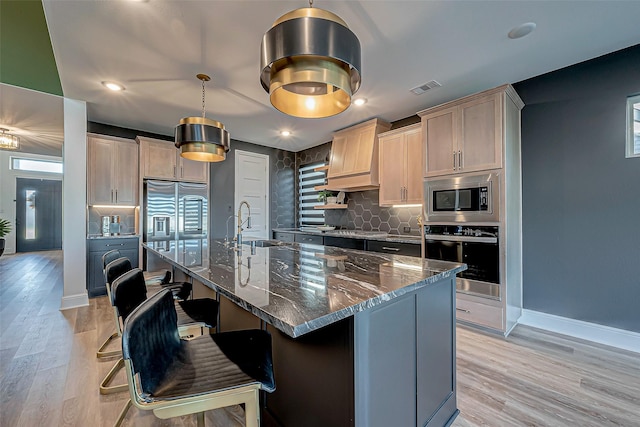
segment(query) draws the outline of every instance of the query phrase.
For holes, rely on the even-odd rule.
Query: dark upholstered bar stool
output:
[[[138,268],[130,270],[130,264],[126,258],[120,258],[108,264],[106,270],[107,279],[111,280],[110,291],[111,303],[114,309],[114,317],[116,325],[117,336],[121,336],[122,326],[124,321],[131,311],[147,299],[147,288],[142,271]],[[203,334],[205,328],[213,329],[217,326],[218,301],[206,298],[182,301],[174,299],[174,303],[179,314],[176,325],[180,327],[181,336],[190,337]],[[100,394],[109,394],[126,390],[126,384],[114,386],[109,385],[119,370],[124,366],[122,358],[120,358],[101,382],[100,389]],[[112,279],[112,274],[117,274],[126,269],[128,264],[129,270],[119,275],[116,279]],[[173,289],[167,287],[166,291],[172,294]]]
[[[104,264],[103,271],[109,301],[111,301],[111,283],[119,276],[132,269],[131,263],[129,259],[125,257],[113,258],[121,253],[117,250],[113,250],[104,254],[102,258]],[[160,275],[149,278],[145,278],[145,283],[151,292],[154,293],[160,290],[164,287],[170,287],[176,299],[186,299],[191,293],[193,284],[186,282],[170,283],[171,277],[171,272],[166,271],[164,275]],[[99,347],[97,351],[97,358],[103,358],[116,356],[120,354],[120,350],[107,351],[105,350],[112,341],[120,336],[117,326],[116,331],[107,338]]]
[[[204,411],[244,403],[247,427],[258,427],[260,423],[259,390],[270,392],[276,390],[273,371],[270,334],[263,330],[246,330],[220,333],[213,335],[204,335],[188,341],[179,337],[177,325],[178,314],[170,292],[163,290],[150,298],[130,313],[125,322],[122,338],[123,351],[131,400],[136,407],[143,410],[152,410],[157,417],[164,419],[190,414],[197,414],[198,426],[204,426]],[[123,420],[130,401],[121,414],[119,420]]]

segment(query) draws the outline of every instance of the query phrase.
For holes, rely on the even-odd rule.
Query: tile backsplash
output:
[[[346,193],[347,209],[335,209],[325,210],[325,224],[347,229],[355,229],[367,231],[382,231],[391,234],[408,235],[420,235],[420,229],[418,223],[418,218],[421,214],[421,207],[379,207],[379,191],[375,190],[363,191]],[[409,231],[405,231],[407,226]]]
[[[135,233],[136,212],[136,208],[99,207],[101,208],[89,207],[88,212],[87,235],[102,234],[101,221],[101,216],[120,215],[120,233]]]

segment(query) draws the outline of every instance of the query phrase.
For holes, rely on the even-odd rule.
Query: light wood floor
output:
[[[0,256],[0,426],[111,426],[127,398],[126,392],[102,397],[97,386],[114,361],[96,359],[95,352],[100,342],[113,332],[111,308],[105,297],[90,299],[90,306],[60,312],[59,308],[62,291],[61,251]],[[459,327],[457,340],[458,384],[458,406],[461,412],[453,426],[640,426],[640,355],[565,337],[519,325],[507,340]],[[160,420],[132,407],[125,422],[126,426],[195,426],[195,416],[171,420]],[[207,426],[243,426],[243,410],[239,407],[207,413]]]

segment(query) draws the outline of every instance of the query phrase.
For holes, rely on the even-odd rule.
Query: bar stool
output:
[[[147,288],[142,271],[137,268],[124,272],[117,278],[112,280],[111,275],[118,273],[129,264],[127,258],[120,258],[108,264],[106,269],[107,277],[111,281],[110,292],[111,303],[114,310],[114,319],[116,324],[117,336],[121,336],[123,323],[130,312],[147,299]],[[190,337],[204,334],[204,328],[212,329],[217,326],[218,301],[207,298],[182,301],[174,299],[174,303],[179,314],[176,325],[180,327],[181,336]],[[125,365],[121,357],[111,369],[100,384],[100,394],[109,394],[127,390],[126,384],[113,386],[109,385],[117,373]],[[172,288],[165,288],[166,291],[172,294]]]
[[[104,254],[102,258],[105,263],[103,270],[108,297],[111,302],[111,283],[118,277],[132,269],[131,263],[129,259],[125,257],[113,258],[120,253],[118,250],[113,250]],[[164,276],[153,277],[150,279],[145,279],[145,283],[150,289],[154,293],[165,287],[171,288],[176,299],[186,299],[191,293],[193,284],[186,282],[170,283],[171,276],[171,272],[167,271]],[[106,349],[112,341],[120,336],[119,331],[118,322],[116,318],[116,331],[107,338],[99,347],[96,355],[98,359],[116,356],[120,354],[120,350],[106,351]]]
[[[163,290],[150,298],[130,313],[125,322],[122,338],[123,354],[131,400],[120,414],[118,423],[122,421],[131,403],[141,410],[152,410],[158,418],[165,419],[190,414],[197,414],[198,427],[204,427],[204,411],[239,404],[245,404],[246,427],[258,427],[260,423],[259,390],[273,392],[275,388],[272,359],[270,334],[263,330],[245,330],[206,335],[188,341],[180,338],[178,333],[176,309],[169,291]]]
[[[168,270],[163,271],[144,272],[144,276],[148,286],[155,285],[165,285],[171,283],[172,273]],[[107,252],[103,254],[102,258],[103,264],[103,271],[107,264],[117,259],[123,257],[118,249],[114,249]]]

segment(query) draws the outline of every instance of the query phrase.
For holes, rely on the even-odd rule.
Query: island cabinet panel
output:
[[[453,310],[455,298],[455,278],[436,283],[418,292],[412,292],[390,302],[356,314],[354,327],[355,349],[355,359],[356,427],[417,426],[445,426],[457,416],[455,381],[455,315]]]
[[[356,427],[416,426],[416,383],[416,343],[415,295],[402,298],[364,312],[356,314],[355,344],[356,373],[355,385],[356,395]]]
[[[262,425],[266,427],[276,426],[297,427],[350,427],[354,426],[353,316],[294,339],[284,334],[272,326],[267,324],[267,329],[272,335],[273,362],[276,384],[275,392],[265,395],[265,407]]]
[[[433,285],[427,293],[418,293],[416,297],[416,323],[417,347],[417,392],[416,397],[418,426],[444,426],[456,409],[455,385],[456,381],[455,350],[455,319],[450,308],[454,306],[455,293],[451,291],[455,288],[455,283],[445,281]],[[433,345],[434,341],[441,345]],[[442,367],[434,370],[434,366]]]

